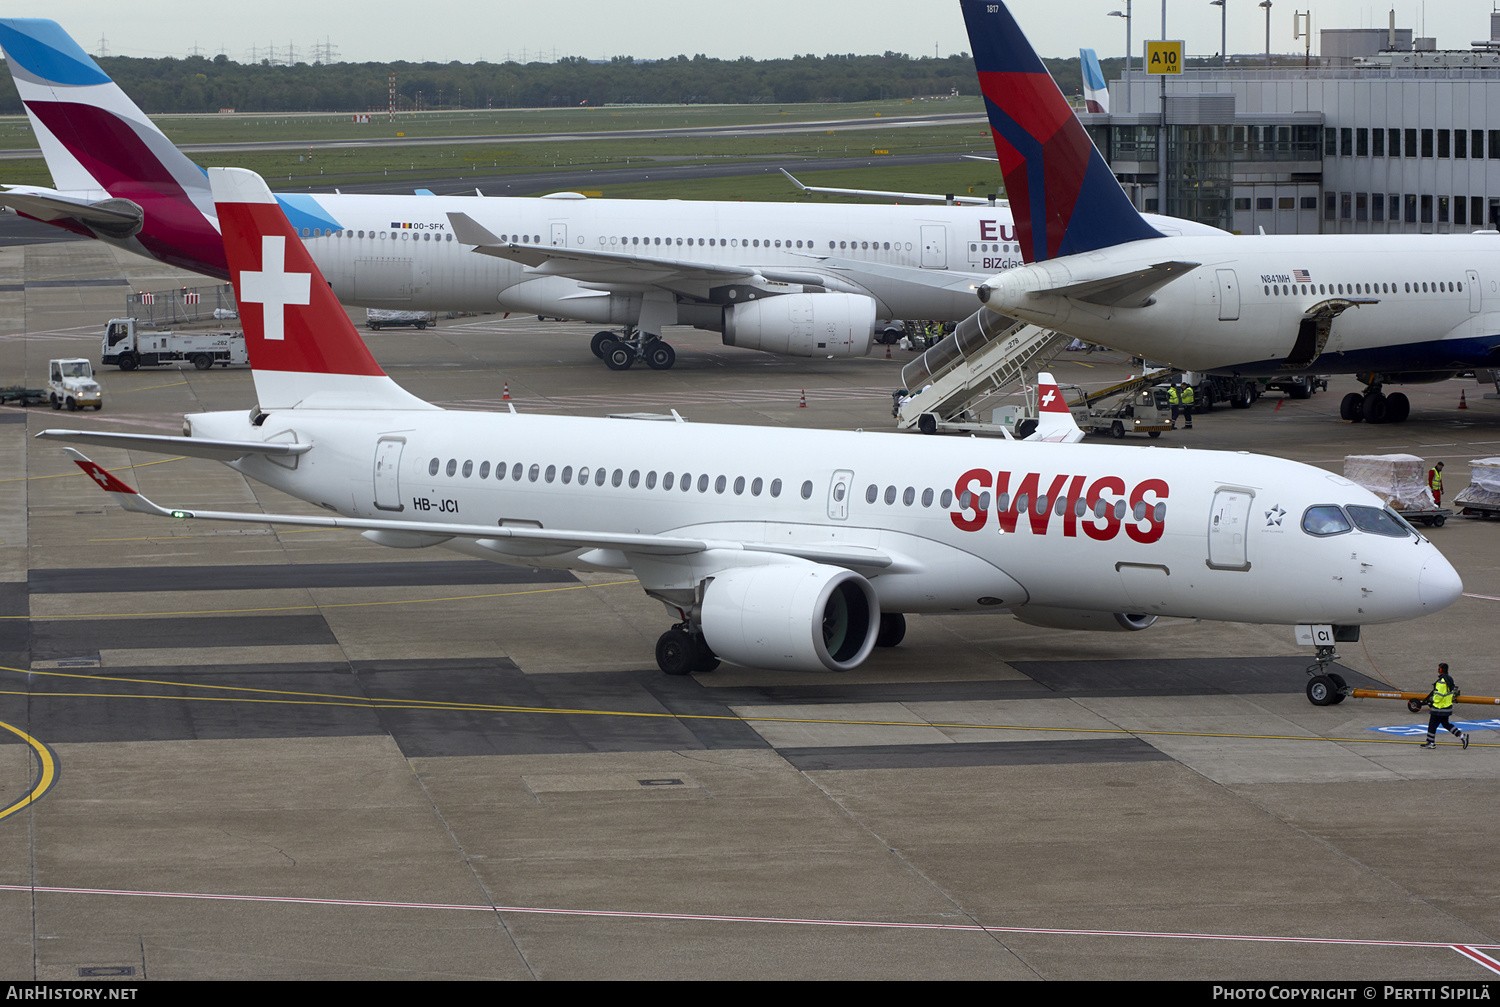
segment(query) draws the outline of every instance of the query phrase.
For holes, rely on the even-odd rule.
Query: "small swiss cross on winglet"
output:
[[[115,477],[109,472],[99,465],[73,449],[65,448],[68,453],[74,456],[75,464],[98,485],[106,492],[136,495],[136,491]]]

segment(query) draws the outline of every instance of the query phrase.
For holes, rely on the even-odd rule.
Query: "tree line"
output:
[[[401,108],[526,108],[616,104],[857,102],[979,92],[972,60],[966,53],[936,59],[886,51],[881,55],[811,55],[769,60],[711,58],[700,54],[644,62],[623,55],[604,62],[571,57],[550,63],[298,63],[294,65],[237,62],[225,56],[175,58],[101,57],[96,61],[146,113],[205,113],[230,108],[243,112],[365,112],[388,108],[388,75],[394,73]],[[1077,93],[1081,80],[1077,58],[1044,60],[1066,94]],[[17,114],[23,111],[7,68],[0,77],[0,113]],[[1105,61],[1106,74],[1114,73],[1120,61]]]

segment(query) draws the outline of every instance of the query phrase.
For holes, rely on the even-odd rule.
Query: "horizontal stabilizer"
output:
[[[128,200],[110,198],[105,194],[95,197],[68,194],[54,190],[24,186],[7,186],[0,193],[0,205],[9,206],[27,215],[43,220],[70,218],[84,222],[115,225],[139,223],[143,216],[142,207]]]
[[[311,443],[279,443],[220,441],[178,436],[152,435],[49,429],[38,433],[36,437],[129,450],[139,450],[229,462],[253,455],[288,457],[303,454],[312,448]]]
[[[163,517],[324,528],[338,528],[396,534],[409,541],[413,536],[429,537],[434,542],[450,538],[477,539],[481,544],[507,542],[567,550],[613,550],[627,555],[668,557],[689,555],[713,550],[761,552],[849,567],[883,569],[894,565],[891,556],[869,547],[822,544],[769,544],[635,533],[608,533],[531,527],[478,525],[305,515],[295,515],[165,508],[155,503],[73,448],[64,448],[79,467],[126,510]]]
[[[1144,268],[1104,278],[1084,281],[1065,286],[1045,289],[1035,292],[1039,295],[1055,295],[1109,307],[1143,307],[1150,303],[1151,295],[1166,284],[1198,267],[1200,262],[1167,261]]]

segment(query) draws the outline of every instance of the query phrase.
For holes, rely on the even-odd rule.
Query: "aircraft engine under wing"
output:
[[[1143,307],[1151,302],[1151,294],[1173,280],[1200,266],[1198,262],[1168,261],[1113,276],[1035,291],[1033,296],[1060,296],[1108,307]]]
[[[139,232],[143,226],[144,212],[141,206],[128,199],[109,197],[106,192],[94,197],[64,193],[45,188],[25,186],[7,186],[0,194],[0,205],[8,206],[22,214],[46,222],[51,222],[71,219],[111,237],[119,239],[128,238]]]

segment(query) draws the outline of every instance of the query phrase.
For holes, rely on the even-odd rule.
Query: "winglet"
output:
[[[75,449],[64,447],[64,451],[71,456],[79,468],[126,510],[158,516],[189,516],[184,513],[169,511],[161,508],[80,452]]]

